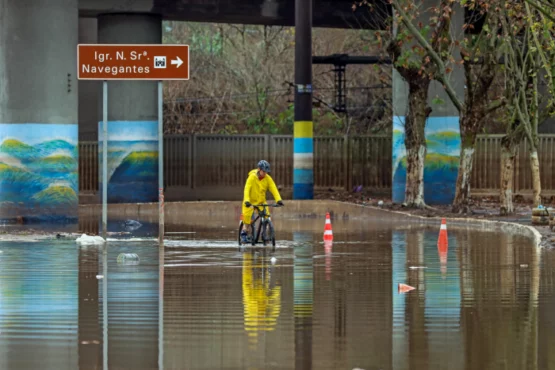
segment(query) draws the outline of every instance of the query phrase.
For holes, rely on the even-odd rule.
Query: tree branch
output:
[[[447,77],[446,67],[441,58],[413,24],[409,21],[407,15],[402,8],[397,0],[392,0],[392,4],[397,12],[399,13],[402,22],[416,39],[421,46],[426,50],[438,68],[440,74],[435,78],[443,84],[448,95],[458,111],[460,113],[463,109],[463,103],[457,95],[450,83]]]
[[[525,115],[520,106],[521,94],[519,94],[519,97],[515,99],[516,100],[515,108],[517,112],[517,114],[522,125],[526,136],[530,143],[531,145],[534,141],[533,140],[532,134],[530,130],[529,124],[525,123],[530,121],[528,119]]]
[[[541,43],[538,38],[538,34],[536,32],[532,32],[532,35],[534,42],[536,48],[542,61],[544,70],[546,73],[549,79],[552,94],[555,93],[555,82],[554,77],[551,71],[551,66],[547,59]],[[528,22],[531,27],[534,23],[532,19],[532,13],[529,6],[529,1],[527,0],[526,6]],[[555,22],[553,18],[547,16],[545,17]],[[540,12],[542,11],[536,7]],[[555,96],[552,97],[555,98]]]
[[[500,99],[493,102],[485,108],[485,115],[487,115],[503,107],[507,104],[506,100],[502,99]]]
[[[551,14],[545,9],[544,9],[535,2],[532,0],[525,0],[526,3],[531,5],[532,6],[541,13],[552,22],[555,22],[555,17]]]

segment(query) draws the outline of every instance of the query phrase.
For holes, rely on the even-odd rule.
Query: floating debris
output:
[[[137,254],[133,253],[122,253],[118,255],[117,260],[118,264],[139,264],[140,260],[139,256]]]
[[[123,228],[127,231],[133,231],[138,229],[142,227],[142,224],[139,222],[135,220],[127,220],[122,223]]]

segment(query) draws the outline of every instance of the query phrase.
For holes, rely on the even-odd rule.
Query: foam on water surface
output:
[[[105,243],[105,241],[102,237],[98,236],[90,236],[86,234],[82,234],[82,236],[76,239],[76,243],[80,244],[93,245],[101,245]]]
[[[179,247],[196,248],[239,248],[237,241],[221,240],[190,240],[164,240],[164,246],[166,247],[181,248]],[[295,244],[290,241],[276,241],[276,249],[283,248],[291,248]],[[271,244],[265,247],[262,244],[256,244],[255,248],[272,248]],[[242,247],[248,248],[253,246],[249,244],[246,244]]]

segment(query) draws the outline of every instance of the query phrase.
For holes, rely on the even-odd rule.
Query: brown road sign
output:
[[[78,44],[77,55],[78,79],[83,80],[189,80],[189,45],[175,44]]]

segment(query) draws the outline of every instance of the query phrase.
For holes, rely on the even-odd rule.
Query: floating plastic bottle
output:
[[[134,253],[120,253],[117,258],[117,262],[121,264],[137,264],[141,261],[138,255]]]

